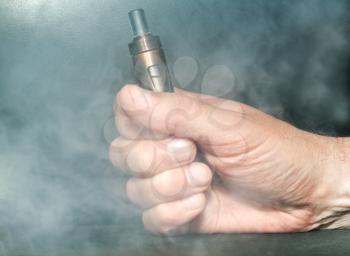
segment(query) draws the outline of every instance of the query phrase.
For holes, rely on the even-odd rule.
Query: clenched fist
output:
[[[126,187],[129,199],[143,210],[143,223],[146,228],[156,233],[166,234],[190,232],[201,233],[256,232],[286,232],[305,231],[317,228],[350,227],[350,219],[347,213],[350,209],[350,143],[348,139],[325,137],[305,132],[249,106],[236,102],[189,92],[177,89],[175,93],[157,93],[145,90],[133,85],[127,85],[118,93],[115,108],[117,128],[121,136],[112,143],[110,149],[110,158],[113,164],[131,175]]]

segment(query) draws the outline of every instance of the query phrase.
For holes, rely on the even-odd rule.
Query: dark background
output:
[[[190,90],[242,101],[309,131],[335,136],[350,136],[350,57],[349,24],[350,2],[340,0],[276,1],[182,0],[170,1],[152,0],[144,1],[113,0],[87,1],[39,0],[1,0],[0,5],[0,255],[185,255],[211,255],[215,254],[260,255],[343,255],[350,251],[348,231],[317,231],[304,234],[187,236],[171,238],[154,237],[143,230],[138,211],[126,199],[124,189],[126,177],[110,165],[108,159],[108,145],[117,134],[113,128],[112,106],[115,95],[123,84],[133,82],[131,62],[127,47],[132,37],[126,13],[133,8],[145,8],[151,30],[161,37],[176,85]]]

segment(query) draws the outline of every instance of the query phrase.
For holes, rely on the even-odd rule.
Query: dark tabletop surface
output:
[[[24,239],[16,240],[16,246],[11,245],[3,236],[0,242],[0,255],[14,255],[39,256],[58,255],[77,256],[81,255],[90,256],[105,255],[103,256],[136,255],[235,255],[239,256],[244,255],[348,255],[350,251],[350,232],[345,230],[329,231],[317,231],[299,234],[242,234],[220,235],[192,235],[173,237],[160,237],[152,235],[142,231],[135,233],[126,230],[122,233],[119,227],[113,226],[90,226],[88,227],[80,227],[66,234],[68,237],[63,238],[48,236],[35,239]]]
[[[132,37],[126,12],[135,8],[144,8],[152,31],[161,37],[175,84],[194,91],[239,100],[252,105],[304,129],[330,135],[350,135],[349,78],[349,1],[338,1],[202,0],[134,0],[81,0],[73,1],[51,0],[1,0],[0,5],[0,256],[15,255],[72,255],[76,256],[119,255],[348,255],[350,251],[350,231],[317,231],[300,234],[243,234],[169,237],[165,238],[153,236],[143,230],[138,211],[126,199],[124,190],[126,177],[110,165],[108,159],[108,145],[117,134],[113,126],[112,106],[116,92],[126,83],[133,82],[131,62],[127,46]]]

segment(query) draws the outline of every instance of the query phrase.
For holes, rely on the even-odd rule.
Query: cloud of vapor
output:
[[[115,95],[122,85],[133,81],[130,57],[126,46],[132,39],[126,13],[131,9],[141,7],[145,9],[151,30],[161,37],[175,81],[179,87],[198,92],[243,101],[305,129],[323,133],[335,134],[339,130],[344,130],[350,118],[346,70],[350,56],[348,22],[349,4],[345,1],[213,1],[199,1],[121,0],[81,1],[37,0],[33,1],[5,0],[0,5],[0,245],[0,256],[23,251],[37,255],[40,250],[47,255],[56,255],[52,248],[73,247],[81,243],[80,249],[91,252],[99,247],[140,248],[146,241],[156,246],[158,241],[142,232],[139,212],[127,201],[124,190],[127,177],[110,165],[108,158],[108,145],[115,136],[112,107]],[[49,236],[55,238],[50,242],[42,242]]]

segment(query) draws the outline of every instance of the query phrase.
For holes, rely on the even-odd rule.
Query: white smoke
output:
[[[93,253],[99,245],[142,248],[143,243],[158,243],[153,238],[143,235],[138,211],[126,200],[124,189],[126,177],[112,167],[107,159],[108,144],[116,135],[113,125],[112,105],[116,93],[124,83],[132,82],[131,62],[127,47],[131,37],[127,16],[128,10],[141,7],[145,8],[151,30],[161,37],[175,81],[179,86],[190,90],[243,101],[304,128],[320,132],[333,133],[336,127],[349,123],[349,102],[346,97],[345,65],[349,55],[349,35],[347,31],[347,1],[233,1],[227,0],[211,1],[109,0],[94,1],[30,0],[5,0],[0,3],[0,186],[0,254],[5,255],[14,252],[36,254],[37,250],[47,250],[45,255],[60,255],[56,248],[84,244],[83,251]],[[49,235],[55,239],[42,243]]]

